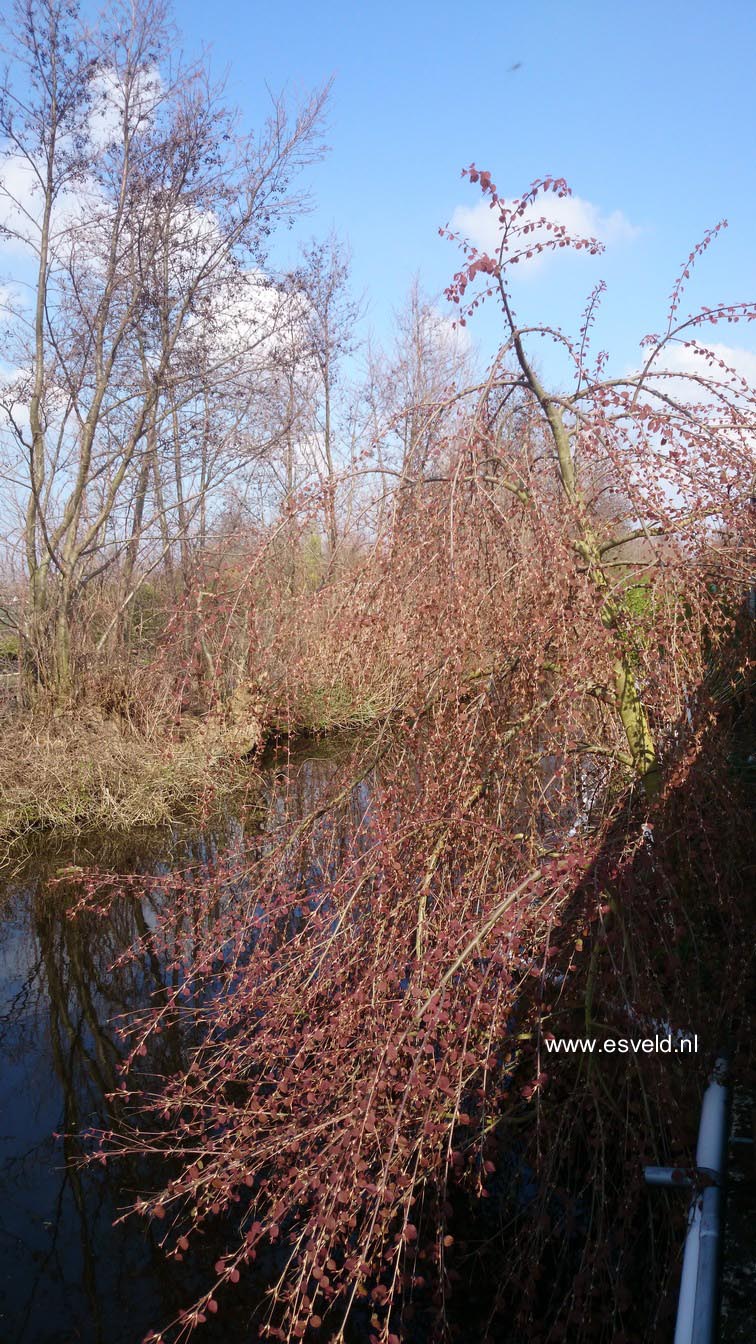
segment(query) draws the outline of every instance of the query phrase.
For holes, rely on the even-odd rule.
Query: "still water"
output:
[[[139,1219],[117,1223],[118,1214],[150,1175],[129,1165],[78,1168],[74,1160],[87,1128],[109,1127],[107,1095],[116,1089],[122,1048],[116,1029],[118,1017],[147,1003],[163,981],[163,968],[153,955],[115,967],[117,959],[150,925],[152,896],[115,902],[105,917],[84,913],[69,918],[72,884],[56,885],[55,875],[70,865],[107,871],[159,874],[238,854],[240,862],[284,818],[308,813],[339,762],[339,743],[326,749],[310,747],[266,761],[262,787],[222,820],[195,832],[190,829],[132,834],[123,843],[91,835],[62,848],[43,838],[23,866],[0,890],[0,1336],[3,1344],[133,1344],[187,1303],[187,1283],[203,1266],[165,1260],[152,1226]],[[204,1326],[203,1339],[250,1339],[249,1315],[264,1288],[265,1266],[260,1267],[261,1282],[250,1282],[237,1299],[235,1323],[226,1313],[222,1332]],[[369,785],[362,783],[354,800],[355,809],[367,807]]]

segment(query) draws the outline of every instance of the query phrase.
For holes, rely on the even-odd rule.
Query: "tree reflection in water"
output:
[[[113,903],[105,917],[84,913],[69,917],[73,885],[49,881],[65,865],[96,865],[102,869],[170,875],[172,869],[232,860],[233,850],[246,849],[266,843],[257,808],[246,822],[243,813],[198,837],[142,833],[117,846],[102,837],[89,837],[56,854],[43,841],[4,893],[0,933],[0,1341],[16,1344],[60,1344],[71,1339],[88,1344],[137,1344],[154,1321],[172,1314],[183,1301],[194,1266],[165,1261],[150,1226],[114,1223],[121,1208],[152,1183],[144,1162],[78,1170],[75,1159],[88,1128],[109,1128],[118,1112],[107,1098],[117,1091],[122,1044],[118,1035],[118,1017],[146,1004],[176,977],[151,945],[150,932],[160,891],[152,890],[140,903],[130,898]],[[264,787],[268,824],[311,809],[332,766],[333,747],[323,754],[312,749],[270,763]],[[163,1033],[157,1062],[166,1073],[181,1066],[181,1041],[176,1030]],[[119,962],[120,955],[138,941],[143,950],[139,960]],[[205,1338],[211,1340],[216,1331],[206,1327]],[[188,932],[177,928],[177,943]],[[240,1298],[238,1311],[250,1314]]]

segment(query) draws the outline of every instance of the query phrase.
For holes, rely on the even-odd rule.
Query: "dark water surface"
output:
[[[166,1261],[150,1225],[135,1218],[114,1226],[118,1213],[144,1184],[145,1168],[75,1167],[78,1140],[54,1135],[77,1135],[89,1127],[108,1126],[106,1094],[116,1089],[121,1049],[115,1019],[147,1002],[162,980],[162,968],[150,957],[113,969],[116,960],[150,924],[150,898],[116,902],[105,917],[66,914],[66,888],[54,884],[55,874],[68,865],[157,874],[264,843],[265,832],[284,816],[304,815],[313,806],[339,758],[339,743],[324,750],[313,746],[270,759],[265,765],[263,792],[202,832],[162,830],[137,832],[121,843],[94,834],[62,848],[42,837],[20,871],[0,888],[0,1342],[11,1344],[138,1344],[149,1328],[161,1325],[187,1302],[187,1284],[203,1267]],[[236,1321],[225,1312],[222,1327],[203,1326],[203,1339],[247,1340],[252,1297],[263,1288],[249,1283],[235,1304]],[[367,787],[362,785],[358,806],[367,806]]]

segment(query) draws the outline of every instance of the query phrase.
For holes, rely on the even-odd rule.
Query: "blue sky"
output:
[[[299,92],[335,76],[327,135],[331,154],[309,175],[317,207],[298,233],[323,234],[333,227],[352,245],[355,285],[368,299],[368,322],[379,337],[385,335],[416,271],[430,292],[440,292],[456,266],[456,252],[436,231],[460,208],[480,199],[459,174],[471,160],[491,170],[502,194],[516,195],[534,178],[548,173],[565,176],[579,198],[628,227],[607,227],[611,242],[603,259],[555,259],[522,280],[518,298],[521,319],[559,321],[574,328],[588,291],[599,277],[609,282],[598,344],[611,350],[615,366],[632,364],[638,336],[658,327],[678,267],[705,228],[725,215],[731,225],[705,260],[690,295],[704,302],[756,297],[754,133],[756,126],[756,2],[728,0],[716,6],[696,0],[634,0],[632,5],[576,0],[536,0],[529,4],[476,0],[465,9],[446,0],[373,3],[223,0],[211,8],[192,0],[176,0],[175,14],[188,51],[210,43],[215,71],[229,68],[229,93],[252,121],[261,115],[265,86]],[[719,327],[714,339],[756,351],[756,329]],[[484,347],[496,338],[494,314],[477,328]]]

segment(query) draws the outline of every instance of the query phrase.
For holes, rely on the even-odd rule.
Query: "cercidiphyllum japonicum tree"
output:
[[[445,234],[459,242],[467,259],[446,293],[466,319],[485,299],[499,302],[506,336],[492,367],[480,414],[473,419],[470,449],[483,481],[528,500],[532,487],[500,449],[496,413],[490,415],[490,392],[495,389],[506,407],[508,394],[520,393],[546,438],[552,470],[561,488],[569,522],[569,542],[601,596],[600,619],[612,636],[616,654],[611,687],[606,687],[622,723],[630,759],[650,798],[660,787],[660,759],[643,688],[646,677],[653,674],[635,636],[626,594],[632,542],[643,543],[643,576],[648,584],[651,570],[675,554],[684,560],[741,531],[756,478],[756,393],[720,353],[699,342],[699,333],[716,324],[754,320],[756,306],[751,302],[721,304],[686,315],[681,306],[692,267],[727,222],[718,223],[691,252],[674,287],[661,332],[643,337],[638,372],[616,377],[605,376],[606,354],[590,360],[590,336],[604,284],[594,289],[576,339],[555,328],[520,322],[514,310],[510,282],[513,267],[563,247],[599,254],[604,248],[595,238],[576,236],[538,205],[550,192],[562,199],[571,194],[563,179],[537,180],[521,198],[508,200],[499,195],[490,173],[471,166],[463,172],[488,200],[500,234],[493,254],[482,253],[459,235]],[[539,337],[553,338],[566,352],[574,370],[572,388],[548,388],[539,374],[533,347]],[[697,358],[679,361],[680,349]]]
[[[112,1125],[92,1159],[144,1154],[149,1175],[134,1211],[151,1220],[168,1255],[182,1260],[219,1245],[202,1294],[157,1337],[179,1340],[227,1305],[240,1280],[261,1273],[260,1324],[283,1340],[321,1329],[340,1340],[351,1325],[381,1341],[442,1339],[469,1326],[475,1339],[651,1339],[658,1305],[674,1276],[685,1210],[644,1195],[643,1161],[687,1163],[686,1127],[696,1124],[698,1079],[745,989],[750,843],[705,684],[712,653],[726,671],[743,661],[736,628],[745,570],[729,543],[746,525],[730,484],[750,456],[750,393],[722,370],[684,378],[589,379],[578,347],[578,387],[568,396],[546,395],[522,348],[526,333],[512,323],[510,338],[484,387],[447,397],[447,429],[400,508],[386,512],[393,529],[351,574],[281,611],[299,636],[291,679],[307,679],[312,643],[355,649],[358,660],[401,664],[402,709],[349,752],[315,800],[294,797],[306,774],[294,769],[259,841],[182,873],[84,882],[83,904],[106,911],[114,895],[151,902],[149,923],[132,952],[164,967],[165,992],[124,1024],[126,1070]],[[659,1021],[698,1032],[697,1068],[686,1059],[560,1059],[548,1053],[544,1035],[652,1035]],[[638,693],[630,702],[646,733],[653,722],[668,747],[649,846],[645,792],[626,783],[653,770],[616,683],[624,673]],[[511,314],[501,261],[469,255],[456,295],[480,278]],[[612,552],[630,537],[635,550],[615,570]],[[515,204],[509,238],[528,220]],[[658,461],[664,486],[646,474]]]
[[[18,278],[32,290],[31,304],[10,304],[8,360],[16,370],[3,395],[3,470],[17,508],[29,596],[19,628],[26,696],[42,685],[58,700],[70,696],[75,679],[74,627],[78,608],[88,587],[124,559],[127,572],[142,541],[167,554],[172,545],[185,563],[189,534],[204,526],[210,488],[252,457],[240,441],[255,442],[253,386],[265,391],[258,352],[275,323],[260,321],[266,307],[251,293],[249,320],[232,330],[227,320],[243,288],[264,266],[270,233],[299,208],[290,186],[298,171],[320,155],[319,128],[325,93],[314,94],[293,115],[277,100],[258,134],[243,133],[203,62],[191,67],[171,58],[172,34],[163,0],[113,5],[94,28],[87,27],[76,5],[52,0],[17,0],[6,39],[10,63],[0,86],[2,236],[22,258]]]

